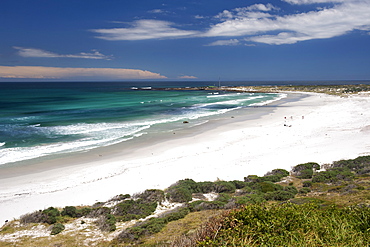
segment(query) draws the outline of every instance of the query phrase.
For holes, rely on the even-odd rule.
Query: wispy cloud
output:
[[[235,39],[232,39],[228,40],[219,40],[211,43],[205,46],[233,46],[240,45],[240,44],[239,40]]]
[[[352,0],[282,0],[291,4],[295,4],[299,5],[303,4],[307,4],[324,3],[330,3],[341,2],[345,2],[345,1],[349,2]]]
[[[248,40],[255,42],[278,45],[283,44],[292,44],[301,41],[316,39],[325,39],[343,35],[355,30],[370,30],[370,2],[366,1],[348,1],[348,2],[336,5],[331,8],[326,8],[310,12],[291,15],[279,16],[262,16],[253,18],[249,15],[248,17],[235,17],[235,14],[230,15],[230,18],[212,27],[203,35],[209,37],[221,36],[226,37],[232,37],[243,36],[248,38]],[[302,0],[290,0],[296,4],[306,4],[316,2],[325,2],[317,0],[306,1]]]
[[[193,36],[197,34],[197,31],[193,31],[183,30],[172,27],[174,24],[170,22],[157,20],[139,20],[134,22],[130,28],[124,28],[102,29],[95,29],[91,31],[100,34],[97,38],[108,40],[137,40],[158,39],[179,38],[183,38]]]
[[[55,79],[87,77],[92,78],[121,79],[164,79],[168,77],[162,75],[148,71],[135,69],[104,68],[68,68],[54,67],[32,66],[0,66],[0,78],[21,78],[44,79]]]
[[[198,79],[198,78],[194,76],[190,76],[185,75],[181,76],[177,77],[180,79]]]
[[[347,34],[356,30],[361,30],[366,31],[370,30],[370,1],[366,0],[281,0],[293,5],[324,4],[328,4],[323,8],[317,9],[313,11],[282,15],[278,8],[271,4],[255,4],[245,7],[237,8],[230,10],[225,10],[214,16],[219,22],[202,31],[194,30],[185,30],[175,27],[174,23],[165,21],[155,20],[138,20],[132,23],[130,27],[126,28],[100,29],[91,30],[99,35],[97,38],[108,40],[141,40],[156,39],[214,37],[239,37],[249,42],[262,43],[274,45],[293,44],[302,41],[317,39],[327,39]],[[235,39],[230,39],[233,41],[217,41],[209,45],[236,45]]]
[[[23,57],[34,57],[55,58],[72,58],[93,59],[98,59],[111,60],[113,56],[108,56],[104,55],[96,50],[92,50],[92,52],[88,53],[83,52],[76,54],[59,54],[47,51],[41,49],[31,48],[27,48],[14,46],[13,48],[18,50],[18,55],[22,56]]]

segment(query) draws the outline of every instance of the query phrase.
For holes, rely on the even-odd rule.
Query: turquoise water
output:
[[[260,94],[223,92],[197,91],[134,90],[126,83],[84,83],[0,83],[0,164],[4,164],[22,161],[50,155],[78,152],[131,140],[137,137],[184,127],[183,121],[188,121],[190,125],[197,125],[205,123],[212,118],[240,108],[246,108],[278,99],[282,95],[274,94]]]

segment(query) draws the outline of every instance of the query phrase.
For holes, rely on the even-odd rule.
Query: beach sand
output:
[[[158,139],[145,143],[133,143],[129,147],[125,144],[96,149],[85,153],[40,162],[21,167],[5,168],[0,171],[0,223],[17,218],[23,214],[53,206],[61,207],[66,206],[90,205],[99,201],[105,201],[119,194],[131,194],[150,189],[164,189],[180,179],[191,178],[196,181],[241,180],[245,177],[252,174],[261,176],[275,168],[290,170],[295,165],[308,162],[323,164],[342,159],[349,159],[370,153],[370,96],[353,96],[345,98],[320,94],[307,94],[298,101],[287,100],[275,107],[265,107],[266,114],[254,119],[245,119],[237,112],[233,113],[235,117],[227,121],[215,121],[198,128],[190,128],[180,133],[169,133]]]

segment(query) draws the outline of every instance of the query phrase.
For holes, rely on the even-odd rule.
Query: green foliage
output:
[[[278,182],[284,177],[289,176],[289,172],[283,169],[275,169],[267,173],[262,177],[260,179],[263,181]]]
[[[218,181],[214,183],[214,192],[219,193],[234,193],[236,189],[236,187],[234,183],[232,182],[220,181]]]
[[[307,169],[300,171],[300,176],[299,174],[298,178],[305,179],[311,179],[313,175],[313,170],[311,169]]]
[[[60,214],[59,210],[53,207],[49,207],[48,209],[36,211],[32,213],[21,216],[20,220],[22,224],[23,223],[40,223],[55,224],[59,219],[60,221]]]
[[[64,225],[60,223],[55,223],[57,224],[54,224],[51,231],[51,235],[55,235],[60,233],[61,232],[65,229],[65,226]]]
[[[284,187],[278,184],[275,184],[271,182],[262,182],[260,183],[261,187],[261,192],[265,193],[267,192],[271,192],[280,190],[284,189],[282,188]]]
[[[261,182],[261,178],[256,175],[249,175],[246,177],[244,177],[244,182],[250,183],[254,183]]]
[[[265,202],[266,201],[264,197],[262,195],[258,194],[249,194],[244,196],[236,198],[236,203],[239,205],[252,204]]]
[[[151,218],[143,222],[139,222],[132,227],[125,230],[119,234],[118,239],[119,242],[128,241],[138,241],[141,237],[151,235],[160,232],[164,228],[166,224],[172,221],[178,220],[185,217],[190,211],[188,208],[180,208],[170,213],[158,218]]]
[[[61,215],[66,216],[73,217],[71,218],[76,218],[77,216],[77,211],[76,207],[72,206],[67,206],[62,210]]]
[[[228,215],[224,220],[221,227],[207,236],[198,241],[198,246],[348,246],[349,242],[353,246],[368,246],[370,243],[370,208],[340,208],[332,207],[324,209],[311,204],[296,205],[288,203],[286,204],[272,205],[250,204],[239,210],[235,210]]]
[[[354,178],[354,174],[352,173],[348,167],[335,167],[337,168],[332,168],[326,171],[323,171],[318,173],[313,176],[312,181],[314,183],[334,183],[340,180],[349,181],[350,181]]]
[[[178,202],[182,203],[183,202],[187,202],[192,200],[192,193],[200,192],[198,184],[193,180],[191,179],[186,179],[184,180],[179,180],[178,182],[171,186],[167,189],[167,193],[169,197],[169,200],[173,202]]]
[[[295,195],[292,193],[288,191],[279,190],[281,191],[272,192],[268,192],[264,194],[264,198],[267,200],[281,201],[285,201],[291,199],[292,197],[293,199]]]
[[[235,186],[236,189],[241,189],[245,187],[246,186],[246,182],[242,181],[234,180],[235,181],[231,181]]]
[[[303,181],[302,184],[303,182],[303,187],[311,187],[312,185],[312,181]]]
[[[304,179],[308,179],[312,178],[313,172],[314,170],[318,170],[320,169],[320,165],[316,163],[312,162],[307,163],[301,164],[300,164],[294,167],[293,166],[292,173],[299,178]]]
[[[310,190],[312,189],[305,187],[304,187],[300,189],[299,192],[301,194],[306,194],[312,191]]]
[[[142,199],[142,202],[145,203],[151,203],[155,202],[158,203],[162,202],[165,198],[165,195],[163,191],[162,190],[154,189],[150,189],[146,190],[142,193],[138,195],[136,195],[136,198]]]
[[[370,164],[370,156],[361,156],[355,159],[337,161],[332,164],[331,168],[348,168],[349,170],[354,172],[359,175],[364,174],[369,174],[370,172],[370,168],[369,170]]]
[[[115,231],[116,229],[116,220],[115,216],[111,214],[106,214],[108,215],[101,216],[97,222],[97,224],[100,230],[103,231],[109,231],[107,232]]]
[[[148,202],[142,199],[137,199],[139,200],[125,200],[122,202],[116,205],[113,210],[113,214],[116,216],[122,216],[118,218],[121,221],[128,221],[128,220],[144,218],[152,214],[155,210],[157,206],[157,202]]]

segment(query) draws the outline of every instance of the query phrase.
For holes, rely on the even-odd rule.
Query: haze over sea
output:
[[[262,105],[283,98],[284,94],[241,93],[218,91],[135,90],[131,88],[153,88],[217,86],[218,82],[160,82],[36,82],[30,83],[26,82],[0,83],[0,166],[11,166],[17,162],[29,160],[37,158],[89,150],[95,148],[132,140],[140,136],[168,132],[203,124],[214,118],[220,118],[226,113],[240,109],[248,109],[253,110],[255,106]],[[272,85],[293,84],[281,82],[261,82],[257,83],[245,82],[223,82],[223,86],[258,85]],[[317,82],[297,82],[296,84],[317,84]],[[349,82],[332,82],[332,84],[345,84]]]

